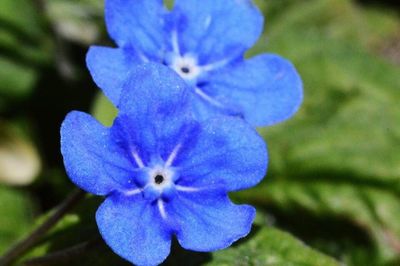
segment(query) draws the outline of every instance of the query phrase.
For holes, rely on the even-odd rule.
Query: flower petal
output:
[[[229,246],[235,241],[245,236],[250,232],[251,226],[255,216],[255,209],[248,205],[234,205],[222,190],[214,189],[216,190],[208,190],[193,192],[180,192],[178,196],[171,203],[167,205],[167,212],[172,213],[178,226],[177,238],[182,247],[192,250],[199,251],[213,251],[225,248]]]
[[[166,259],[170,251],[171,238],[172,234],[171,230],[164,224],[158,208],[149,202],[143,200],[140,195],[136,197],[125,197],[114,194],[107,198],[97,211],[96,215],[96,219],[99,230],[103,238],[113,251],[122,257],[131,262],[138,265],[157,265]]]
[[[229,98],[240,106],[245,120],[251,124],[257,126],[265,126],[274,124],[282,121],[290,117],[298,110],[303,98],[303,92],[301,79],[293,65],[288,61],[276,55],[261,55],[233,66],[228,66],[220,70],[215,72],[211,75],[207,89],[214,92],[219,97],[223,99]]]
[[[218,95],[215,95],[216,91],[206,91],[204,87],[202,88],[197,88],[193,89],[191,95],[191,99],[192,109],[197,119],[204,121],[206,120],[222,114],[229,116],[242,116],[241,107],[234,103],[229,99],[223,98]]]
[[[263,140],[251,126],[246,123],[241,119],[233,117],[221,117],[204,122],[204,126],[197,136],[193,136],[192,142],[186,149],[182,149],[176,158],[176,165],[180,168],[179,173],[181,177],[177,182],[180,186],[198,188],[210,187],[217,184],[223,185],[227,191],[238,190],[250,187],[256,184],[264,177],[267,165],[268,158],[265,144]]]
[[[70,178],[76,185],[89,192],[98,195],[105,195],[114,190],[117,190],[130,183],[133,174],[128,171],[132,166],[129,160],[123,156],[123,154],[119,148],[112,144],[109,129],[102,125],[89,115],[81,112],[73,111],[66,116],[61,128],[61,150],[67,172]]]
[[[152,159],[150,155],[158,154],[166,162],[176,147],[186,141],[187,137],[194,133],[198,127],[197,122],[193,121],[188,99],[188,91],[186,83],[172,70],[167,67],[156,64],[149,63],[138,67],[132,72],[124,86],[121,100],[119,106],[120,116],[116,119],[112,128],[114,139],[122,144],[122,146],[129,147],[131,151],[135,150],[143,161],[145,165]]]
[[[198,55],[200,64],[211,63],[229,58],[236,57],[240,55],[254,44],[262,32],[263,20],[262,14],[250,0],[176,0],[172,14],[176,19],[176,32],[178,41],[182,54],[191,53]]]
[[[115,105],[119,104],[118,103],[123,84],[132,68],[133,64],[141,62],[140,60],[133,50],[126,49],[92,46],[89,50],[86,57],[86,62],[93,79],[97,85],[97,86],[101,88],[105,94],[111,101]]]
[[[137,66],[132,71],[123,87],[121,100],[118,106],[121,113],[136,116],[152,118],[161,120],[167,118],[174,119],[174,116],[182,113],[186,113],[189,109],[187,84],[180,78],[176,72],[165,66],[154,63],[149,63]]]
[[[194,121],[185,121],[185,116],[177,113],[175,117],[163,119],[154,119],[150,124],[148,117],[120,115],[115,121],[111,130],[113,139],[120,147],[135,158],[137,167],[141,167],[148,166],[157,162],[159,163],[166,162],[171,158],[170,167],[174,162],[173,157],[180,147],[185,145],[190,139],[199,129],[198,123]]]
[[[120,47],[134,47],[138,53],[142,53],[142,57],[160,58],[165,42],[166,44],[163,27],[164,22],[163,18],[166,13],[162,0],[105,0],[105,17],[108,31],[110,35],[118,45]]]

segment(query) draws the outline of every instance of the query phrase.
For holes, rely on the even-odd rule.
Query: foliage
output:
[[[260,216],[260,218],[251,235],[235,244],[232,248],[210,254],[208,253],[197,253],[184,250],[177,244],[173,246],[172,254],[163,265],[197,265],[202,264],[211,266],[214,265],[273,265],[277,266],[282,265],[307,265],[312,266],[323,265],[330,266],[339,265],[336,261],[311,249],[289,234],[268,226]],[[91,240],[99,237],[95,224],[92,218],[96,208],[100,202],[98,198],[87,197],[84,204],[79,206],[76,210],[65,217],[49,234],[46,240],[29,254],[28,257],[35,257],[39,256],[79,244],[79,241]],[[98,241],[82,252],[68,258],[56,265],[70,265],[76,263],[82,263],[79,265],[129,265],[112,252],[102,241]]]
[[[2,218],[0,220],[0,253],[2,253],[8,248],[10,243],[16,238],[24,234],[28,233],[32,223],[33,219],[33,211],[34,205],[30,201],[29,197],[24,193],[20,191],[13,189],[9,189],[3,186],[0,186],[0,214]]]
[[[3,71],[0,71],[0,111],[10,101],[26,97],[33,89],[39,74],[38,69],[41,65],[49,60],[49,56],[52,52],[52,48],[48,38],[43,31],[41,18],[37,12],[36,13],[32,1],[16,0],[5,0],[1,2],[0,17],[0,22],[2,26],[0,30],[0,51],[5,52],[0,55],[0,67]]]

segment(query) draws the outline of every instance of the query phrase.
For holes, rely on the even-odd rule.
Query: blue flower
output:
[[[90,48],[87,57],[87,63],[94,80],[116,106],[119,102],[122,85],[131,70],[141,63],[150,61],[164,64],[175,70],[190,86],[190,102],[198,118],[206,119],[217,114],[240,116],[255,126],[266,126],[285,120],[296,112],[302,100],[302,83],[300,78],[292,64],[279,56],[271,54],[263,54],[247,60],[243,59],[245,51],[255,43],[262,32],[263,18],[260,12],[253,4],[251,0],[175,0],[174,8],[170,11],[163,5],[163,0],[105,0],[105,15],[108,32],[119,48],[112,48],[95,46]]]
[[[190,97],[184,81],[169,68],[156,64],[149,64],[138,68],[132,72],[124,86],[119,108],[119,114],[110,128],[103,126],[88,114],[75,111],[68,114],[61,127],[61,148],[67,172],[70,178],[76,185],[93,194],[107,196],[104,202],[97,211],[96,218],[101,235],[113,251],[130,262],[140,265],[154,265],[162,262],[169,255],[171,238],[175,235],[181,246],[187,249],[198,251],[212,251],[228,247],[233,242],[249,233],[255,214],[254,208],[247,205],[234,205],[229,199],[226,193],[247,188],[255,185],[264,177],[267,164],[267,155],[265,143],[252,127],[239,118],[224,116],[215,117],[205,122],[199,122],[191,115]]]

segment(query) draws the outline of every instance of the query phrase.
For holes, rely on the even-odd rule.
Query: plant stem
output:
[[[97,247],[101,242],[100,237],[95,239],[81,243],[72,247],[49,254],[45,256],[34,258],[24,262],[23,265],[26,266],[38,266],[53,265],[57,265],[61,262],[65,263],[74,258],[88,251],[93,248]]]
[[[38,240],[50,229],[78,202],[85,196],[85,192],[79,189],[75,189],[60,205],[58,205],[55,209],[51,215],[38,227],[29,235],[25,238],[18,242],[8,250],[0,260],[0,266],[8,266],[37,243]]]

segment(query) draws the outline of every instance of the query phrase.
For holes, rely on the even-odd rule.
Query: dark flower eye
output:
[[[161,175],[159,174],[155,176],[154,179],[154,180],[156,184],[160,184],[164,181],[164,177]]]
[[[181,70],[183,73],[188,74],[190,72],[190,68],[188,67],[182,67]]]

